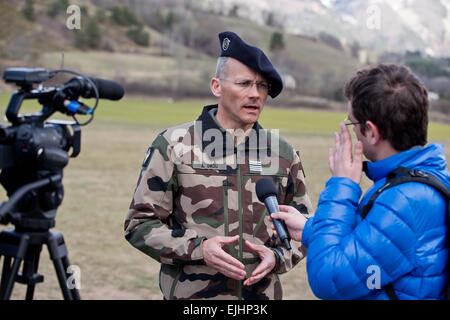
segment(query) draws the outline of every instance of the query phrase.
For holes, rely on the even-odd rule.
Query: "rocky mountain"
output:
[[[358,42],[361,46],[378,52],[383,51],[389,51],[402,52],[419,50],[433,56],[450,56],[450,0],[304,0],[249,0],[245,1],[235,0],[204,0],[194,2],[204,9],[219,13],[230,14],[249,19],[260,24],[270,24],[282,27],[286,32],[311,36],[316,36],[322,32],[330,34],[339,38],[343,44]]]
[[[347,19],[348,23],[353,25],[353,33],[360,42],[372,47],[379,47],[392,51],[415,50],[423,51],[432,56],[450,56],[450,0],[399,0],[389,1],[385,0],[369,1],[345,0],[336,0],[331,3],[331,8],[342,17],[350,17],[354,19]]]

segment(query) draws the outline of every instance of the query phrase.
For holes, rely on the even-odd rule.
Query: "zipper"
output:
[[[229,183],[227,179],[226,178],[223,182],[223,195],[224,215],[224,236],[228,236],[229,234],[229,221],[228,202],[228,195]]]
[[[239,219],[239,251],[238,258],[239,256],[239,261],[243,262],[243,217],[242,196],[242,188],[241,183],[242,185],[241,172],[240,166],[241,165],[237,164],[237,183],[238,197]],[[238,299],[242,301],[242,288],[243,282],[241,279],[238,284]]]
[[[264,209],[264,211],[263,211],[261,216],[258,222],[253,231],[253,237],[256,237],[256,234],[259,229],[263,223],[266,215],[268,215],[267,210],[268,209]]]

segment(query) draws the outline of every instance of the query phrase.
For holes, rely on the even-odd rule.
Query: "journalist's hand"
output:
[[[294,207],[285,205],[279,205],[280,212],[272,213],[269,219],[272,221],[274,219],[278,219],[284,221],[288,230],[291,239],[298,241],[301,241],[303,230],[307,220],[307,218],[296,209]],[[272,224],[272,229],[276,232],[274,227]]]
[[[352,142],[350,134],[344,123],[341,123],[340,128],[340,134],[336,133],[335,142],[335,147],[329,151],[329,165],[332,175],[338,177],[347,177],[359,184],[362,176],[362,167],[363,149],[362,144],[359,140],[355,143],[354,154],[352,154]]]

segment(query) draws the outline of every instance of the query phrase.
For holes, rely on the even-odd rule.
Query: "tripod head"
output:
[[[44,231],[54,227],[57,207],[62,203],[64,194],[62,182],[63,169],[69,161],[69,157],[75,157],[80,153],[81,145],[81,126],[86,125],[92,121],[100,98],[119,100],[124,96],[124,90],[120,85],[111,81],[100,79],[90,78],[69,70],[56,70],[21,68],[11,68],[5,70],[3,76],[5,82],[14,84],[20,88],[12,95],[6,111],[6,117],[12,126],[0,126],[0,184],[6,189],[9,200],[0,205],[0,223],[5,224],[12,223],[17,229],[37,231]],[[35,99],[42,107],[41,111],[33,114],[20,115],[19,111],[25,99]],[[42,84],[51,79],[58,73],[68,73],[76,76],[65,83],[47,88]],[[57,112],[73,117],[73,121],[46,120]],[[95,103],[92,108],[80,101],[81,98],[95,98]],[[82,123],[78,120],[77,115],[87,116],[88,120]]]
[[[10,222],[14,224],[18,230],[25,231],[46,231],[55,226],[56,209],[62,201],[63,195],[63,191],[61,181],[62,177],[58,174],[25,185],[18,189],[10,198],[10,200],[5,202],[0,205],[0,222],[4,224]],[[51,208],[46,211],[29,212],[26,216],[16,211],[20,200],[29,193],[33,191],[36,198],[39,195],[35,192],[43,187],[47,187],[54,192],[54,196],[56,201]]]

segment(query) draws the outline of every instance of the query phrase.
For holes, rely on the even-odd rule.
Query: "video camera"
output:
[[[124,90],[119,84],[101,79],[89,78],[69,70],[56,70],[20,68],[13,68],[4,70],[3,79],[8,83],[13,83],[20,89],[12,95],[6,111],[6,116],[11,126],[0,126],[0,182],[7,192],[9,200],[0,204],[0,223],[5,224],[11,223],[16,227],[11,230],[1,230],[0,235],[0,259],[4,258],[2,273],[0,279],[0,300],[10,299],[15,281],[27,285],[26,300],[33,299],[36,284],[44,281],[44,275],[37,273],[42,246],[47,245],[64,299],[69,300],[80,300],[78,286],[69,286],[70,266],[67,249],[62,233],[51,230],[55,225],[56,212],[63,199],[63,187],[62,183],[63,169],[67,164],[69,157],[68,153],[71,149],[70,157],[75,157],[80,153],[81,139],[81,126],[89,123],[92,119],[100,98],[119,100],[124,94]],[[36,99],[42,107],[41,112],[20,116],[19,111],[25,99]],[[51,79],[58,73],[68,73],[76,76],[64,84],[45,88],[42,84]],[[73,121],[46,120],[57,111],[73,117]],[[95,104],[92,108],[79,101],[80,98],[95,98]],[[80,123],[76,115],[85,115],[89,117],[87,121]],[[18,270],[23,265],[22,273]]]
[[[50,70],[39,68],[9,68],[4,71],[3,78],[5,82],[14,84],[20,88],[11,97],[6,112],[6,117],[12,126],[0,126],[0,182],[5,189],[10,200],[0,205],[0,222],[4,224],[12,223],[17,227],[35,230],[47,230],[55,225],[56,208],[61,204],[63,198],[62,171],[69,161],[69,152],[71,157],[75,157],[80,153],[81,141],[81,126],[88,124],[93,118],[99,99],[119,100],[124,96],[124,90],[120,85],[111,81],[87,77],[69,70]],[[25,99],[35,99],[42,107],[41,111],[33,114],[20,115],[19,111]],[[61,85],[46,87],[42,84],[60,73],[68,73],[76,76]],[[46,120],[57,111],[72,117],[73,121]],[[79,100],[81,98],[95,98],[95,105],[91,108]],[[86,115],[89,119],[82,123],[77,120],[77,115]]]

